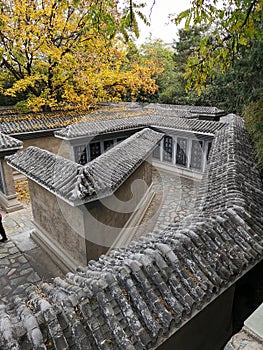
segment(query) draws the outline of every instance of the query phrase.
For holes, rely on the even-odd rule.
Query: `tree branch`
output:
[[[255,1],[252,1],[248,10],[247,13],[246,17],[241,27],[244,27],[246,24],[252,11],[254,6],[258,3],[258,0],[253,0]]]
[[[150,19],[151,19],[151,15],[152,15],[153,8],[155,5],[156,1],[154,0],[150,9],[149,18]]]
[[[5,58],[2,58],[2,60],[1,67],[5,66],[13,75],[16,79],[20,79],[24,78],[23,74],[20,73],[22,72],[17,72],[14,67],[10,64],[8,62]]]

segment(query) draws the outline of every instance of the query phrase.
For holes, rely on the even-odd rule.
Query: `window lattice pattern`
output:
[[[166,136],[164,137],[163,150],[163,160],[165,161],[172,162],[173,150],[173,141],[172,137],[168,136]]]
[[[188,165],[187,164],[187,154],[186,156],[187,150],[187,139],[183,138],[178,138],[177,141],[177,147],[176,160],[176,164],[184,166]]]
[[[114,143],[114,140],[108,140],[104,141],[104,151],[106,151],[112,147],[113,147]]]
[[[90,160],[92,160],[96,158],[101,155],[101,151],[100,142],[93,142],[95,143],[91,143],[89,147],[90,147]]]
[[[86,146],[82,145],[83,146],[77,146],[74,148],[75,152],[75,159],[77,163],[83,165],[87,163],[87,159]]]
[[[196,169],[201,170],[202,168],[202,163],[203,151],[202,146],[203,148],[203,143],[202,141],[194,140],[192,141],[191,158],[191,167]]]
[[[153,158],[160,160],[160,144],[158,144],[154,150],[153,153]]]

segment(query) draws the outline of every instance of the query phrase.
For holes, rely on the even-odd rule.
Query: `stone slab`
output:
[[[37,246],[37,244],[31,239],[30,235],[32,231],[23,231],[25,232],[18,233],[14,233],[9,237],[13,239],[12,240],[20,250],[20,251],[25,252],[29,251],[36,248]]]

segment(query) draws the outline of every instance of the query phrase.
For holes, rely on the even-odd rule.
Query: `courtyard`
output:
[[[49,281],[53,278],[64,275],[60,269],[40,247],[30,238],[30,234],[34,229],[29,193],[26,181],[20,178],[16,182],[16,188],[18,192],[18,197],[24,205],[24,209],[10,213],[3,213],[3,222],[9,241],[0,245],[0,282],[1,298],[6,301],[16,295],[20,295],[24,293],[23,285],[45,281]],[[153,190],[155,194],[151,203],[144,215],[138,227],[135,236],[135,240],[145,233],[164,230],[171,222],[174,222],[187,215],[193,206],[195,196],[199,186],[199,182],[184,178],[170,172],[160,171],[154,168],[153,175]]]

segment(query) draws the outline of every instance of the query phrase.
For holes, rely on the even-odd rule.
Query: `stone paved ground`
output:
[[[34,227],[31,221],[32,217],[31,207],[28,204],[24,209],[11,213],[3,213],[3,225],[10,241],[3,243],[0,242],[0,296],[2,300],[6,301],[16,295],[23,293],[22,285],[30,283],[35,283],[41,280],[48,280],[53,277],[59,276],[63,276],[63,274],[59,269],[41,249],[34,243],[30,237],[30,233]]]
[[[156,170],[153,173],[153,189],[156,194],[147,211],[144,216],[136,233],[135,239],[147,232],[161,231],[166,228],[171,222],[175,222],[179,220],[190,212],[193,206],[196,195],[200,182],[178,176],[178,175],[171,172]]]
[[[193,206],[197,191],[199,187],[199,182],[194,182],[193,180],[181,177],[175,174],[162,172],[158,172],[153,175],[158,178],[155,185],[155,190],[157,194],[157,200],[160,201],[160,196],[162,200],[160,209],[156,224],[155,225],[154,230],[158,230],[166,228],[170,222],[175,222],[186,216],[192,208]]]
[[[27,199],[24,203],[26,208],[13,213],[3,213],[3,222],[9,241],[5,243],[0,243],[0,295],[1,299],[6,300],[12,298],[12,296],[23,292],[21,285],[29,283],[35,283],[41,280],[49,280],[54,277],[59,276],[63,276],[63,272],[51,261],[47,254],[43,251],[34,243],[30,237],[30,232],[35,228],[31,221],[32,217],[31,207]],[[175,176],[171,173],[159,172],[155,171],[153,176],[156,195],[144,217],[142,224],[138,232],[138,236],[146,232],[163,229],[172,221],[177,220],[188,212],[192,205],[195,194],[198,187],[198,183]],[[23,193],[23,197],[27,198],[26,193]]]
[[[32,283],[39,282],[40,278],[24,255],[11,240],[1,245],[0,250],[0,284],[1,288],[0,291],[1,299],[5,299],[10,298],[14,295],[20,294],[23,290],[21,288],[21,284],[28,283]]]

